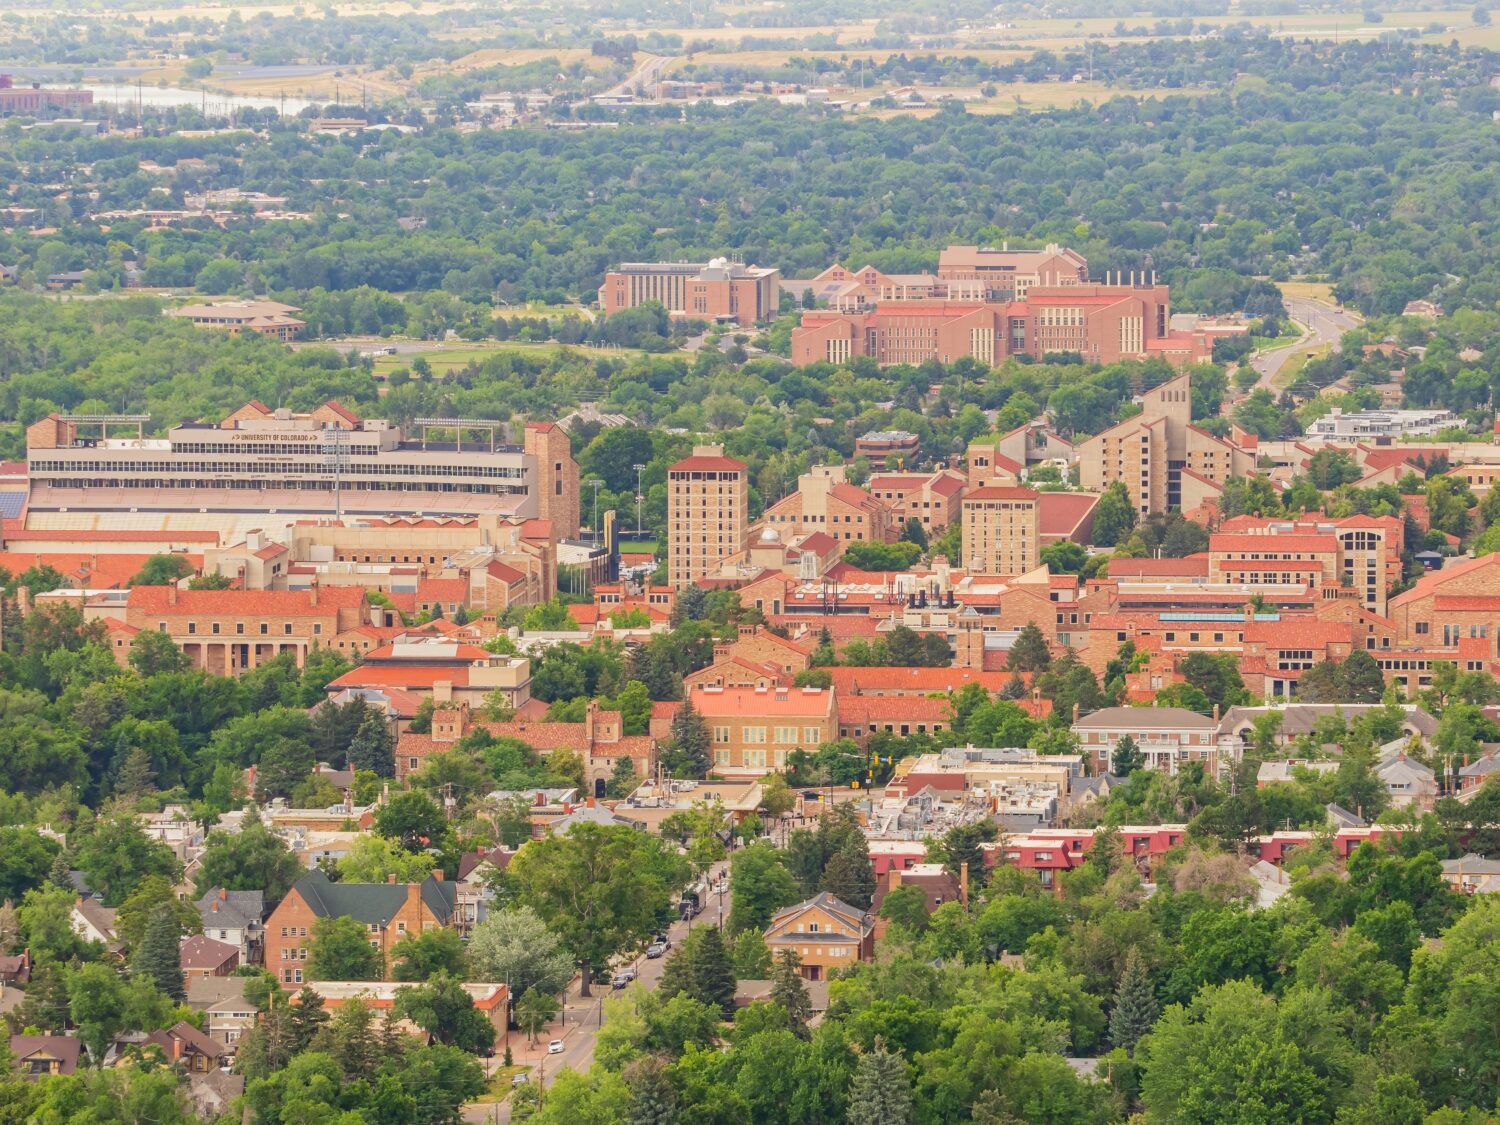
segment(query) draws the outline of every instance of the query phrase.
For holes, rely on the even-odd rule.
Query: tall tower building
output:
[[[696,446],[692,455],[671,466],[668,472],[668,555],[669,581],[674,589],[683,589],[717,568],[721,561],[744,550],[749,522],[747,464],[725,456],[722,446]]]
[[[539,518],[552,520],[554,539],[575,538],[579,535],[580,517],[580,489],[579,468],[572,455],[569,435],[560,426],[549,422],[527,422],[524,433],[524,451],[535,458]]]
[[[962,500],[962,525],[963,565],[972,573],[1019,576],[1040,566],[1039,494],[1033,490],[1020,487],[991,485],[967,491]]]

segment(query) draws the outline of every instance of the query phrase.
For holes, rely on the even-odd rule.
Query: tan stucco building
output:
[[[668,473],[668,564],[670,584],[678,590],[715,571],[723,560],[744,551],[748,532],[748,468],[745,463],[725,456],[721,445],[696,446],[692,455],[670,466]]]
[[[1018,575],[1027,573],[1040,566],[1040,508],[1038,492],[1026,488],[993,485],[970,490],[963,497],[962,506],[964,567],[972,573]]]

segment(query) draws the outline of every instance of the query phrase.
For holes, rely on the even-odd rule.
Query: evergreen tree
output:
[[[169,905],[162,905],[156,909],[147,923],[142,939],[132,961],[132,971],[136,976],[150,979],[159,991],[177,1003],[185,1003],[185,982],[179,952],[181,923]]]
[[[850,1125],[909,1125],[912,1119],[913,1103],[908,1069],[900,1054],[886,1050],[883,1037],[876,1036],[874,1049],[860,1055],[851,1083],[847,1119]]]
[[[1020,631],[1010,650],[1007,667],[1013,672],[1043,672],[1051,662],[1050,650],[1044,635],[1035,623],[1027,623]]]
[[[368,716],[371,710],[363,698],[358,697],[341,706],[329,702],[317,707],[312,713],[309,737],[318,761],[325,762],[335,769],[343,769],[348,761],[350,744]],[[430,731],[430,714],[427,725]]]
[[[606,796],[611,799],[621,799],[629,795],[636,787],[639,782],[632,760],[629,756],[622,756],[616,760],[610,777],[606,783]]]
[[[736,979],[729,953],[717,928],[704,925],[691,932],[678,952],[665,966],[659,993],[666,998],[682,993],[721,1012],[725,1020],[733,1016]]]
[[[923,552],[927,551],[929,543],[926,531],[918,517],[913,516],[908,518],[904,525],[901,538],[905,541],[916,544]]]
[[[663,755],[664,763],[674,777],[688,779],[700,779],[706,776],[712,764],[710,749],[710,733],[706,723],[693,706],[690,697],[684,699],[673,718],[670,734],[671,746]]]
[[[1013,674],[1002,687],[1001,695],[1005,699],[1014,701],[1026,698],[1029,693],[1025,684],[1018,675]]]
[[[114,794],[133,804],[143,796],[154,790],[155,773],[152,767],[150,756],[145,747],[137,746],[130,749],[116,779]]]
[[[1368,652],[1362,649],[1355,649],[1343,662],[1341,668],[1345,697],[1349,703],[1379,703],[1385,690],[1384,677],[1378,664]]]
[[[863,838],[851,835],[830,858],[823,871],[819,889],[833,895],[852,906],[864,910],[868,909],[873,898],[875,879],[867,844]]]
[[[1102,494],[1096,506],[1093,524],[1093,541],[1097,546],[1110,547],[1122,542],[1135,526],[1137,519],[1136,509],[1123,482],[1117,481],[1111,483]]]
[[[772,972],[772,989],[770,995],[770,1003],[785,1013],[788,1028],[801,1039],[810,1039],[808,1024],[812,1015],[811,1002],[799,970],[800,958],[792,949],[780,951]]]
[[[675,1088],[667,1075],[665,1062],[657,1056],[647,1056],[630,1063],[623,1075],[632,1097],[623,1119],[626,1125],[673,1125],[678,1119],[678,1101]]]
[[[395,763],[392,741],[386,719],[377,711],[371,709],[364,718],[349,745],[348,752],[348,765],[355,770],[367,770],[387,779],[395,775]]]
[[[1133,737],[1127,734],[1118,741],[1114,749],[1111,761],[1111,772],[1118,776],[1126,777],[1145,766],[1144,757]]]
[[[61,1033],[67,1028],[69,1016],[69,999],[66,983],[66,968],[55,960],[36,964],[20,1005],[14,1016],[17,1028],[37,1028],[45,1032]]]
[[[1138,949],[1130,948],[1120,979],[1110,1020],[1110,1035],[1114,1044],[1132,1055],[1137,1044],[1151,1029],[1156,1020],[1159,1010],[1153,987]]]
[[[70,859],[66,851],[60,851],[53,859],[48,874],[48,881],[53,885],[76,894],[77,889],[72,880]]]
[[[315,991],[305,985],[297,997],[297,1004],[289,1006],[289,1015],[285,1032],[290,1044],[290,1051],[295,1054],[307,1049],[320,1029],[329,1022],[330,1016],[323,1008],[321,999]],[[358,1008],[363,1005],[351,1005]]]

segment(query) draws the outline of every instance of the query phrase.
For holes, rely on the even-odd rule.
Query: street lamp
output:
[[[642,533],[642,473],[645,465],[636,463],[633,467],[637,475],[636,505],[637,509],[637,535],[639,540]]]
[[[594,489],[593,519],[593,538],[596,546],[599,541],[598,512],[598,492],[603,483],[599,478],[592,478],[585,483]]]

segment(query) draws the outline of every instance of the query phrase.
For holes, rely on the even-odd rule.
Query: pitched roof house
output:
[[[82,1050],[82,1042],[69,1035],[12,1035],[9,1039],[9,1048],[13,1063],[25,1076],[33,1081],[44,1076],[73,1074],[77,1071]]]
[[[773,956],[783,950],[793,950],[801,960],[801,974],[809,980],[824,980],[831,970],[848,967],[857,960],[871,961],[874,953],[874,916],[850,905],[830,894],[823,892],[799,904],[783,909],[773,916],[765,933],[765,941]]]

